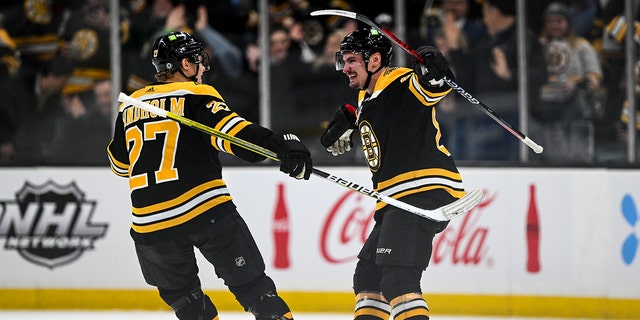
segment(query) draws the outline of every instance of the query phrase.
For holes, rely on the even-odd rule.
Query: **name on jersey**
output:
[[[144,101],[154,106],[178,115],[184,116],[184,107],[185,97],[173,97],[169,98],[161,98]],[[131,106],[123,111],[123,115],[122,117],[125,127],[137,121],[145,119],[158,117],[155,114],[134,106]],[[169,109],[166,109],[168,105]],[[169,100],[169,103],[166,101]]]

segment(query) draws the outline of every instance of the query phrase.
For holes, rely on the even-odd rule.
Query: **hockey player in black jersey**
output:
[[[144,279],[159,290],[159,295],[175,312],[178,319],[197,320],[218,319],[218,312],[211,300],[202,290],[194,253],[196,247],[215,268],[216,275],[221,278],[240,304],[259,320],[293,320],[289,306],[278,296],[274,282],[266,275],[263,258],[246,224],[237,211],[223,178],[218,153],[225,152],[251,162],[262,161],[264,157],[166,118],[159,117],[135,107],[122,104],[116,122],[113,138],[107,149],[113,173],[129,179],[132,214],[131,233]],[[292,134],[277,133],[246,120],[231,110],[218,92],[211,86],[202,84],[202,74],[209,69],[209,59],[202,44],[187,32],[175,32],[161,36],[154,42],[152,62],[156,69],[157,82],[134,92],[131,96],[216,129],[225,133],[267,148],[276,152],[280,161],[280,170],[297,179],[309,179],[312,169],[309,150]]]
[[[336,68],[348,77],[348,86],[359,91],[358,106],[344,105],[339,107],[321,139],[328,152],[338,155],[350,150],[354,132],[359,131],[366,160],[372,174],[373,187],[379,192],[418,207],[432,209],[448,204],[466,195],[462,181],[450,152],[440,143],[441,131],[436,118],[436,104],[452,90],[441,80],[445,76],[454,79],[446,60],[438,50],[432,47],[422,47],[417,50],[424,57],[425,64],[415,63],[413,69],[389,66],[392,55],[392,43],[375,29],[361,28],[345,36],[336,55]],[[422,274],[429,264],[434,236],[445,229],[448,223],[432,221],[407,212],[382,202],[377,202],[375,216],[375,224],[359,254],[353,280],[353,287],[356,297],[355,320],[377,320],[390,318],[420,320],[429,319],[429,309],[423,296],[420,283]]]

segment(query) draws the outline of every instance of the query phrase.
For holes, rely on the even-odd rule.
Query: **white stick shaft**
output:
[[[150,104],[140,100],[131,97],[121,92],[118,97],[118,101],[141,108],[147,111],[155,114],[162,117],[166,118],[168,111],[154,106]]]

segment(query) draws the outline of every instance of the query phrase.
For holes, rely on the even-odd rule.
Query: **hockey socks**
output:
[[[410,293],[395,298],[391,300],[391,314],[394,320],[428,320],[430,316],[429,310],[426,302],[420,293]]]
[[[356,295],[356,306],[354,314],[354,320],[389,320],[389,305],[381,293],[369,292],[361,292]]]

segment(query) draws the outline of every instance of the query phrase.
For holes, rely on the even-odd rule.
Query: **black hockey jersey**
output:
[[[112,171],[117,175],[128,178],[132,207],[132,236],[138,240],[169,236],[173,232],[197,225],[201,221],[212,219],[215,214],[233,205],[232,198],[222,177],[222,168],[218,156],[219,152],[229,153],[251,162],[264,161],[264,157],[166,118],[159,117],[139,108],[122,104],[116,122],[113,138],[107,149]],[[191,82],[156,83],[134,92],[131,96],[241,139],[260,145],[272,134],[270,130],[246,120],[231,110],[217,91],[212,86]]]
[[[433,203],[427,198],[436,196],[428,191],[439,189],[446,191],[452,198],[438,200],[447,202],[463,197],[465,193],[461,177],[450,153],[445,146],[440,143],[441,131],[436,116],[436,104],[452,90],[448,86],[437,88],[422,86],[412,69],[391,67],[380,76],[371,95],[364,91],[360,91],[358,102],[358,126],[367,163],[372,173],[373,186],[376,191],[413,205],[425,208],[433,208]],[[376,210],[384,209],[387,204],[379,201],[376,206]]]

